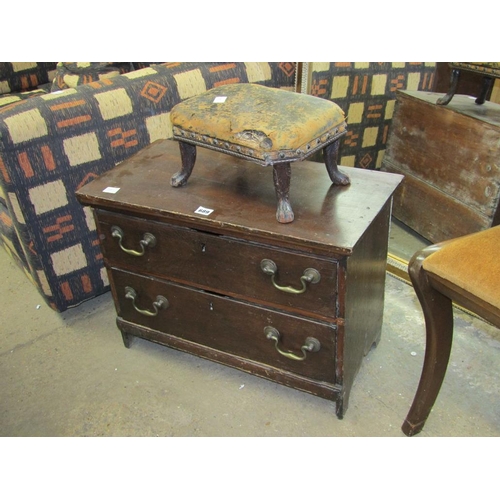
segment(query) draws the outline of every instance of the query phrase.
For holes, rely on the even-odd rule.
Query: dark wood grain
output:
[[[179,148],[172,140],[155,143],[106,174],[80,189],[76,196],[83,204],[92,206],[118,316],[117,321],[125,346],[129,347],[135,336],[198,355],[334,401],[338,418],[344,417],[355,376],[367,351],[381,335],[388,236],[392,194],[401,181],[402,175],[339,167],[348,173],[351,185],[334,187],[324,164],[305,161],[293,164],[290,195],[294,200],[295,221],[285,225],[275,220],[276,201],[272,169],[202,148],[197,151],[197,167],[184,187],[171,188],[169,179],[180,167]],[[261,267],[262,259],[270,259],[276,264],[275,285]],[[320,280],[302,287],[301,277],[311,268],[319,272]],[[278,345],[265,336],[264,327],[274,327],[281,333]],[[318,352],[302,351],[309,336],[321,343]],[[142,248],[147,233],[154,236],[155,244]],[[195,213],[199,206],[214,211],[205,215]],[[104,192],[107,187],[120,188],[116,194]],[[144,254],[139,256],[128,255],[126,249]],[[118,225],[120,238],[112,235]],[[164,310],[157,305],[168,303]]]
[[[222,351],[290,371],[301,375],[335,384],[335,338],[335,325],[318,322],[204,292],[200,290],[117,270],[112,273],[112,279],[118,301],[118,315],[125,320],[162,332]],[[290,360],[282,356],[275,350],[274,343],[265,337],[264,328],[269,325],[274,326],[282,335],[280,343],[283,349],[301,355],[301,348],[307,337],[311,336],[320,341],[321,347],[318,352],[310,353],[304,361]],[[140,309],[152,310],[151,305],[159,294],[166,297],[170,305],[153,317],[143,316],[134,309],[131,301],[125,298],[125,289],[128,285],[137,291],[138,296],[136,304]]]
[[[159,277],[238,298],[250,298],[255,302],[292,311],[301,310],[302,314],[320,318],[335,319],[337,310],[336,292],[338,260],[316,257],[269,246],[256,245],[250,242],[169,224],[165,224],[134,217],[128,217],[101,210],[98,215],[100,239],[107,266],[118,267]],[[279,285],[301,288],[300,279],[306,269],[314,267],[321,275],[319,283],[308,285],[306,291],[299,295],[283,293],[274,287],[270,277],[261,270],[262,259],[271,259],[276,263],[278,270],[276,280]],[[143,257],[131,256],[121,250],[116,239],[111,236],[111,230],[115,225],[123,229],[125,243],[134,249],[139,248],[138,243],[146,231],[156,236],[156,245],[146,251]]]
[[[351,180],[350,186],[333,186],[323,164],[306,161],[292,163],[291,195],[296,219],[290,224],[280,224],[275,220],[276,200],[271,167],[265,167],[199,147],[196,169],[186,186],[179,188],[170,187],[170,178],[180,167],[179,149],[175,141],[168,140],[157,142],[94,181],[91,186],[85,186],[78,191],[78,198],[82,203],[107,208],[120,207],[120,211],[131,214],[143,214],[146,210],[149,218],[218,233],[222,228],[225,234],[237,236],[252,234],[253,240],[325,255],[350,254],[355,244],[374,218],[382,205],[402,180],[402,176],[339,166],[340,171],[347,172]],[[207,217],[193,213],[200,206],[213,209],[213,213]],[[116,194],[101,192],[108,186],[121,188]]]
[[[288,371],[251,360],[243,356],[237,356],[172,335],[137,324],[129,322],[118,316],[117,324],[123,334],[131,339],[138,337],[185,352],[228,366],[236,368],[240,370],[278,383],[296,389],[333,401],[337,401],[342,388],[338,385],[311,379]]]

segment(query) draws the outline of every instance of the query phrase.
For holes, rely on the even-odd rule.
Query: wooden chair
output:
[[[475,102],[480,105],[484,103],[487,95],[493,84],[495,78],[500,78],[500,62],[451,62],[450,66],[452,70],[449,89],[447,94],[436,101],[436,104],[441,105],[447,105],[452,99],[456,92],[460,75],[462,71],[472,72],[483,76],[483,81],[480,93]]]
[[[402,427],[403,432],[409,436],[415,435],[422,430],[439,393],[446,371],[452,346],[453,330],[453,318],[452,303],[455,302],[500,328],[500,225],[473,234],[429,246],[417,252],[410,261],[408,268],[411,280],[423,310],[426,328],[426,348],[421,378],[411,407]]]

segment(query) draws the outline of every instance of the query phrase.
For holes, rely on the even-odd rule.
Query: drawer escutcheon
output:
[[[268,326],[263,329],[267,339],[274,341],[276,350],[282,355],[289,359],[297,361],[301,361],[305,360],[308,352],[318,352],[321,346],[320,342],[314,337],[307,337],[303,346],[301,347],[302,355],[297,355],[288,351],[284,351],[280,349],[279,344],[280,337],[280,333],[275,327]]]
[[[260,264],[262,270],[265,274],[270,275],[274,287],[283,292],[295,294],[301,294],[306,291],[308,283],[315,284],[319,282],[321,278],[320,272],[313,268],[308,268],[304,270],[303,274],[300,278],[302,285],[302,289],[297,289],[290,286],[282,286],[277,284],[275,280],[275,276],[278,270],[278,268],[274,261],[267,259],[263,259]]]

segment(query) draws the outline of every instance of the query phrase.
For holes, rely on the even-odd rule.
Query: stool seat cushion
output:
[[[264,165],[301,160],[330,143],[336,140],[346,132],[345,114],[339,106],[332,102],[316,97],[280,89],[270,88],[255,84],[231,84],[212,89],[178,104],[172,109],[170,115],[175,139],[247,158]]]
[[[427,257],[423,263],[424,269],[454,284],[494,306],[500,309],[500,225],[476,233],[455,239]]]

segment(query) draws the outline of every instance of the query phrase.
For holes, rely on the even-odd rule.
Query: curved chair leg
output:
[[[411,260],[409,264],[410,277],[423,310],[426,327],[426,348],[421,377],[412,405],[402,427],[402,431],[408,436],[415,435],[422,430],[438,395],[447,369],[452,344],[453,330],[453,317],[452,302],[449,298],[432,288],[422,264],[426,256],[439,249],[438,245],[433,245],[417,253]]]
[[[482,81],[482,85],[480,94],[475,101],[476,104],[480,105],[484,103],[486,99],[487,94],[493,84],[494,78],[488,76],[484,76]]]
[[[460,73],[460,70],[454,68],[452,71],[450,82],[450,86],[447,94],[441,98],[437,99],[436,104],[441,105],[447,105],[451,101],[457,90]]]

